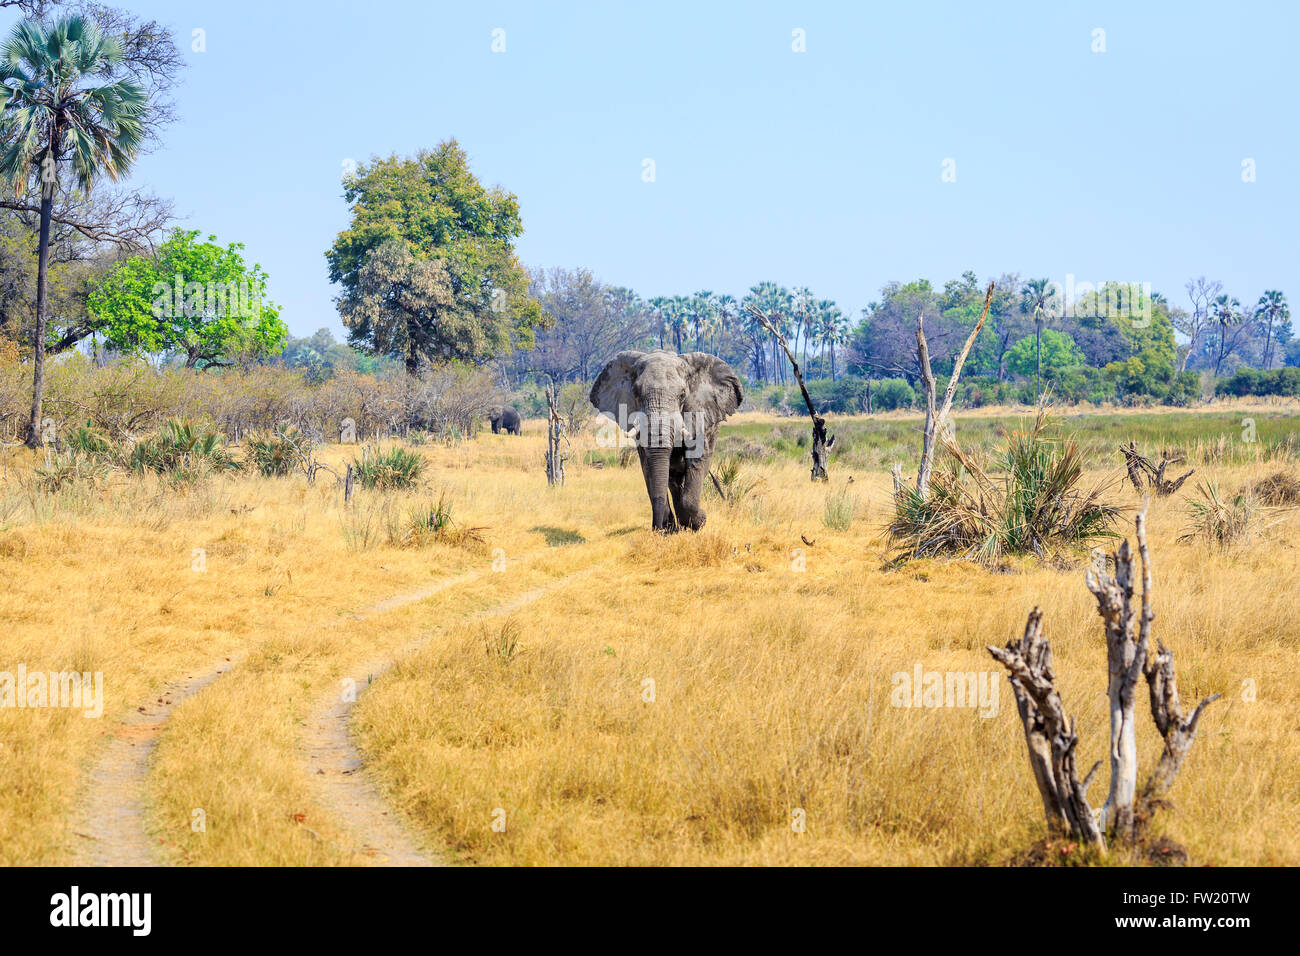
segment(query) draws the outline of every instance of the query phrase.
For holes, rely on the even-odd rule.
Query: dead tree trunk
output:
[[[545,392],[548,408],[548,417],[546,467],[548,484],[562,486],[565,481],[565,461],[567,457],[563,446],[567,446],[567,434],[559,410],[558,388],[553,384],[546,386]]]
[[[994,282],[989,282],[982,311],[977,323],[954,363],[953,371],[946,389],[942,405],[936,408],[936,382],[931,366],[928,349],[923,329],[923,316],[918,316],[916,335],[922,382],[926,403],[926,415],[923,433],[922,453],[917,482],[917,491],[922,499],[928,498],[936,438],[949,416],[962,368],[988,314],[994,289]]]
[[[818,415],[805,385],[800,367],[785,338],[776,328],[761,310],[752,305],[747,307],[750,314],[772,334],[785,353],[790,363],[812,421],[812,458],[811,481],[828,481],[828,452],[834,446],[835,436],[828,437],[825,418]]]
[[[1003,648],[989,647],[990,653],[1010,670],[1032,766],[1050,828],[1064,830],[1077,839],[1104,848],[1107,840],[1131,845],[1139,835],[1137,822],[1148,818],[1174,780],[1190,748],[1202,712],[1219,694],[1204,699],[1189,718],[1183,717],[1177,691],[1172,654],[1160,643],[1158,652],[1148,658],[1152,606],[1152,574],[1146,535],[1146,507],[1134,520],[1143,582],[1140,610],[1134,607],[1134,579],[1137,572],[1127,540],[1114,555],[1115,573],[1087,571],[1086,584],[1096,597],[1106,633],[1110,703],[1110,789],[1105,805],[1095,815],[1086,802],[1087,789],[1100,761],[1080,784],[1075,773],[1073,754],[1076,739],[1054,687],[1050,645],[1041,635],[1041,615],[1036,608],[1030,614],[1024,638]],[[1152,717],[1165,742],[1164,750],[1138,801],[1135,708],[1136,686],[1143,675],[1148,685]]]
[[[1157,497],[1165,497],[1174,494],[1188,478],[1194,474],[1194,468],[1175,480],[1165,479],[1165,470],[1169,465],[1182,463],[1186,460],[1182,455],[1171,459],[1162,457],[1158,467],[1138,452],[1134,442],[1130,441],[1127,447],[1121,445],[1119,449],[1124,456],[1129,480],[1135,490],[1141,493],[1146,490],[1153,491]]]
[[[1175,677],[1172,653],[1158,640],[1156,654],[1147,661],[1145,673],[1148,684],[1150,704],[1153,719],[1164,740],[1164,747],[1155,769],[1146,783],[1141,794],[1142,810],[1146,816],[1169,788],[1180,769],[1194,739],[1197,725],[1204,709],[1222,694],[1216,693],[1202,700],[1188,719],[1183,717]]]
[[[1024,635],[1020,642],[1009,642],[1005,648],[988,647],[990,653],[1010,671],[1010,678],[1025,736],[1031,766],[1050,829],[1104,849],[1105,839],[1087,798],[1087,790],[1101,762],[1095,764],[1083,781],[1079,781],[1075,757],[1077,737],[1055,686],[1050,643],[1042,637],[1042,613],[1036,608],[1029,614]]]
[[[1110,789],[1100,816],[1101,823],[1125,840],[1132,839],[1137,781],[1137,748],[1134,710],[1137,685],[1145,666],[1152,613],[1150,603],[1150,575],[1145,542],[1145,515],[1143,511],[1135,519],[1142,561],[1143,589],[1141,611],[1138,615],[1132,606],[1134,566],[1128,540],[1122,542],[1115,556],[1115,574],[1096,573],[1090,568],[1086,576],[1086,584],[1096,597],[1106,636],[1110,725],[1109,755],[1111,770]]]

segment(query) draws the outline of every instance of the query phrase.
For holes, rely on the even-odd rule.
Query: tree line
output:
[[[242,244],[174,228],[170,203],[122,182],[140,156],[156,146],[173,115],[170,93],[183,60],[165,28],[110,7],[39,2],[17,4],[27,14],[0,48],[0,179],[9,191],[0,201],[0,344],[32,371],[29,443],[39,443],[45,358],[79,348],[105,363],[132,356],[201,371],[273,363],[299,369],[317,383],[342,370],[364,374],[452,365],[489,370],[502,389],[589,381],[612,354],[627,348],[709,352],[720,356],[752,384],[777,394],[792,382],[790,363],[764,322],[787,340],[821,408],[846,411],[911,404],[922,373],[916,346],[917,318],[924,317],[933,369],[942,378],[978,319],[986,285],[969,271],[939,288],[926,279],[887,283],[856,316],[808,288],[760,280],[739,296],[708,290],[650,297],[602,281],[585,268],[527,269],[515,251],[524,226],[515,194],[481,185],[454,138],[411,156],[374,157],[346,176],[342,185],[350,220],[324,254],[348,342],[338,344],[326,330],[300,340],[289,336],[261,265],[244,261]],[[1292,380],[1273,371],[1300,363],[1286,296],[1275,288],[1241,300],[1205,276],[1188,281],[1178,303],[1147,287],[1110,282],[1069,298],[1056,282],[1007,273],[996,278],[989,316],[975,341],[962,382],[963,402],[1031,401],[1048,388],[1064,400],[1189,402],[1203,395],[1202,374],[1233,383],[1227,390],[1287,394]]]

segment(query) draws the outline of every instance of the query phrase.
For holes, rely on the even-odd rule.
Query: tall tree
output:
[[[27,445],[38,447],[41,437],[50,233],[60,163],[69,162],[81,190],[86,194],[102,174],[115,181],[131,169],[145,131],[142,120],[149,106],[144,88],[130,77],[99,84],[88,81],[112,70],[124,57],[121,44],[78,15],[58,20],[47,27],[29,20],[18,24],[0,52],[0,84],[8,90],[0,123],[0,177],[20,199],[34,182],[40,189],[36,310],[33,343],[33,398]]]
[[[1256,317],[1262,321],[1266,330],[1266,338],[1263,356],[1263,368],[1268,371],[1272,366],[1272,350],[1276,328],[1284,324],[1290,317],[1289,307],[1282,292],[1277,290],[1264,291],[1256,307]]]
[[[530,349],[547,320],[539,304],[528,295],[529,275],[515,255],[513,241],[523,233],[517,197],[498,188],[485,189],[470,170],[466,154],[453,139],[409,158],[391,157],[371,161],[345,180],[345,197],[350,206],[351,222],[326,253],[330,281],[342,287],[338,302],[351,343],[374,354],[400,354],[412,372],[421,360],[457,359],[480,362],[515,349]],[[388,279],[408,290],[408,299],[384,299],[381,290]],[[435,287],[445,283],[448,295],[435,294]]]
[[[1192,305],[1191,313],[1183,313],[1176,327],[1189,339],[1179,367],[1180,372],[1186,370],[1189,361],[1196,350],[1203,334],[1213,324],[1213,304],[1222,291],[1222,282],[1217,280],[1208,280],[1202,276],[1194,280],[1188,280],[1184,287]]]
[[[1214,301],[1211,312],[1218,336],[1217,353],[1214,370],[1216,378],[1220,375],[1224,360],[1231,351],[1229,330],[1240,328],[1243,323],[1243,318],[1239,301],[1222,293]],[[1235,334],[1230,340],[1235,342]]]
[[[1035,330],[1035,390],[1041,395],[1041,337],[1045,322],[1052,316],[1053,312],[1063,313],[1064,309],[1056,306],[1056,299],[1050,281],[1044,278],[1028,280],[1022,290],[1023,309],[1032,316]]]

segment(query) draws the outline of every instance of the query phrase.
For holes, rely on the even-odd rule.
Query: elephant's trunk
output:
[[[648,489],[652,506],[653,526],[654,530],[670,530],[673,523],[668,501],[668,476],[671,447],[653,447],[648,450],[649,472]]]

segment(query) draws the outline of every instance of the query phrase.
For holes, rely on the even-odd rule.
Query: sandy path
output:
[[[363,766],[362,757],[348,724],[355,702],[368,684],[403,659],[415,653],[446,630],[438,626],[389,655],[375,657],[348,670],[355,683],[355,692],[348,701],[340,688],[321,700],[307,721],[303,744],[306,767],[312,778],[317,803],[336,819],[350,848],[383,866],[417,866],[446,865],[446,861],[422,844],[396,816]],[[567,575],[544,587],[534,589],[488,609],[456,620],[456,627],[515,612],[559,588],[592,573],[611,563],[608,559]],[[367,613],[374,613],[389,609],[387,601]],[[438,588],[423,596],[430,596],[444,588]]]
[[[153,840],[149,837],[145,823],[144,788],[150,757],[165,724],[176,705],[207,687],[235,665],[227,657],[217,666],[166,684],[151,701],[141,706],[113,731],[113,737],[87,774],[72,824],[73,840],[70,865],[105,867],[162,865]]]
[[[112,732],[112,738],[84,776],[80,797],[72,819],[72,841],[69,865],[95,867],[142,866],[166,865],[158,849],[159,841],[149,835],[144,793],[151,755],[174,707],[203,690],[236,665],[232,658],[223,658],[219,664],[165,684],[151,699],[143,703]],[[358,614],[357,618],[384,613],[424,599],[450,587],[479,578],[482,572],[474,571],[419,590],[396,595]]]
[[[84,775],[80,797],[73,814],[70,866],[103,867],[165,865],[158,839],[148,833],[145,788],[151,755],[175,706],[205,689],[235,666],[239,658],[224,658],[217,665],[167,683],[114,730],[112,738]],[[349,732],[348,721],[354,702],[342,700],[342,694],[334,691],[308,718],[304,746],[320,803],[343,823],[350,845],[382,865],[437,865],[442,861],[421,849],[388,808],[369,777],[361,771],[361,757]],[[353,616],[358,619],[381,614],[427,599],[447,589],[478,580],[488,572],[475,570],[417,590],[394,595]],[[358,694],[369,681],[432,639],[436,631],[408,643],[405,647],[352,668]],[[511,613],[566,583],[601,566],[594,565],[457,623]]]

